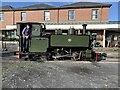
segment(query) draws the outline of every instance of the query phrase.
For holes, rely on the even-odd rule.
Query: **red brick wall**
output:
[[[45,21],[44,18],[44,11],[46,10],[36,10],[26,11],[27,18],[26,18],[27,20],[23,22],[57,22],[58,20],[58,16],[59,18],[59,22],[78,22],[82,21],[80,22],[87,21],[91,21],[91,22],[95,20],[92,20],[91,16],[92,12],[92,9],[98,9],[99,11],[98,20],[96,21],[100,21],[100,19],[103,21],[108,21],[108,12],[109,8],[103,8],[102,11],[102,16],[101,13],[101,8],[83,8],[79,9],[74,9],[75,11],[75,20],[68,20],[68,10],[74,10],[72,9],[60,9],[59,12],[59,16],[58,14],[58,10],[49,10],[50,12],[50,19],[49,21]],[[6,28],[6,25],[12,25],[13,23],[13,12],[11,11],[7,12],[4,12],[4,21],[2,22],[0,22],[0,28]],[[21,12],[23,11],[15,11],[14,23],[16,24],[18,22],[22,22],[21,19]],[[2,23],[2,27],[1,25]]]
[[[48,10],[46,11],[50,11],[50,20],[49,21],[45,21],[44,18],[44,11],[46,10],[36,10],[34,11],[26,11],[26,17],[27,15],[26,20],[27,21],[21,21],[21,12],[23,11],[16,11],[15,14],[15,22],[56,22],[57,20],[57,13],[58,15],[57,10]]]
[[[13,23],[13,12],[11,11],[7,12],[3,12],[4,14],[4,21],[0,21],[0,29],[5,28],[6,28],[6,25],[12,25]]]
[[[62,9],[58,12],[60,12],[59,19],[60,22],[73,22],[86,21],[91,21],[91,10],[93,9],[86,8],[84,9]],[[76,19],[73,20],[68,20],[68,11],[70,10],[75,10],[75,14],[74,18]]]
[[[15,11],[15,23],[20,22],[21,22],[21,11]]]
[[[44,11],[28,11],[26,12],[27,14],[27,21],[30,22],[43,22],[44,20]]]
[[[102,18],[103,22],[104,20],[107,21],[109,16],[109,8],[103,8],[102,11]]]
[[[98,9],[98,20],[96,21],[100,21],[100,19],[103,21],[108,21],[108,9],[110,8],[103,8],[102,11],[102,17],[101,14],[101,8],[83,8],[81,9],[62,9],[58,12],[60,12],[59,17],[59,21],[62,22],[73,22],[86,21],[95,21],[93,20],[92,19],[92,9]],[[68,11],[71,10],[75,10],[75,20],[68,20]]]
[[[60,22],[78,22],[82,21],[80,22],[87,21],[94,21],[96,20],[92,20],[92,12],[92,8],[84,8],[80,9],[60,9],[59,11],[59,15],[58,17],[58,10],[49,10],[50,12],[50,19],[49,21],[45,21],[44,18],[44,11],[46,10],[38,10],[30,11],[26,11],[27,17],[26,23],[27,22],[57,22],[58,18],[59,17],[59,23]],[[101,8],[93,8],[93,9],[97,9],[99,10],[98,13],[98,20],[96,21],[100,21],[101,18],[101,21],[108,21],[108,9],[110,8],[103,8],[101,12]],[[73,20],[68,20],[68,11],[70,10],[75,10],[75,17],[74,15],[75,19]],[[21,12],[23,11],[16,11],[15,15],[16,15],[15,23],[16,22],[20,22],[21,20]]]

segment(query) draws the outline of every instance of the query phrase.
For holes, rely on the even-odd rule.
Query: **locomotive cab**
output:
[[[42,37],[46,35],[45,30],[46,28],[44,23],[40,23],[28,22],[19,22],[21,23],[17,23],[17,34],[19,37],[19,51],[22,52],[23,52],[23,40],[22,31],[25,27],[28,23],[29,24],[32,30],[32,35],[29,41],[29,51],[32,52],[37,52],[42,51],[42,52],[46,51],[46,49],[48,46],[48,40],[49,39],[45,38]],[[43,46],[46,48],[39,48],[40,44],[42,44],[42,42],[46,42],[45,43]]]
[[[22,31],[27,24],[29,24],[32,28],[32,36],[41,36],[41,35],[45,30],[46,28],[44,23],[37,23],[25,22],[27,23],[19,22],[21,23],[17,23],[17,34],[18,36],[22,36]]]

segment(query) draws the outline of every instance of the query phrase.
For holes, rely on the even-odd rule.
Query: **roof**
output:
[[[113,5],[111,4],[106,4],[93,2],[78,2],[76,3],[70,4],[59,7],[62,8],[82,8],[93,7],[97,7],[95,8],[100,7],[102,7],[100,6],[105,7],[111,7]]]
[[[36,5],[27,6],[23,7],[14,9],[17,10],[31,10],[44,9],[53,9],[57,7],[45,4],[38,4]]]
[[[9,6],[2,6],[1,8],[0,6],[0,11],[7,11],[10,10],[8,11],[15,9],[13,7]]]
[[[58,7],[49,5],[47,4],[40,4],[27,6],[18,8],[14,8],[10,6],[4,6],[0,7],[0,11],[6,11],[19,10],[44,10],[57,9],[71,8],[92,8],[96,7],[94,8],[107,7],[111,7],[112,5],[113,4],[108,4],[93,2],[77,2],[75,3],[69,4]]]

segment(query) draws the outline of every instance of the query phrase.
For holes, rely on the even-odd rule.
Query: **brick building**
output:
[[[9,35],[7,36],[12,36],[9,34],[14,34],[14,30],[12,29],[13,30],[9,29],[6,29],[6,26],[9,25],[14,25],[14,20],[13,16],[14,14],[13,7],[9,6],[4,6],[0,8],[0,30],[1,34],[0,35],[3,35],[3,37]]]
[[[84,23],[88,24],[88,26],[87,30],[89,30],[89,31],[97,34],[97,41],[103,46],[105,46],[105,43],[102,42],[105,42],[105,35],[107,30],[105,29],[110,29],[106,27],[105,26],[105,25],[112,26],[109,24],[108,19],[109,9],[111,6],[111,4],[107,4],[90,2],[79,2],[75,3],[58,7],[48,5],[44,4],[33,5],[20,8],[14,8],[10,6],[3,6],[0,10],[0,31],[1,29],[6,36],[6,31],[10,33],[10,34],[14,33],[12,32],[13,30],[15,34],[14,35],[16,34],[16,23],[19,22],[42,22],[46,24],[47,26],[46,25],[47,30],[54,33],[55,31],[55,29],[60,29],[64,30],[62,31],[67,33],[67,29],[71,28],[69,27],[73,27],[78,30],[79,30],[79,33],[82,29],[82,24]],[[97,25],[100,27],[95,27],[93,26]],[[110,27],[111,30],[112,27]]]

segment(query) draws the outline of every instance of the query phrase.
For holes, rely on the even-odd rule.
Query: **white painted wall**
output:
[[[10,30],[11,29],[17,29],[17,25],[6,25],[6,29]]]
[[[111,29],[112,28],[117,29],[120,24],[88,24],[87,27],[87,29]],[[46,25],[46,29],[69,29],[70,27],[74,27],[76,29],[83,29],[82,24],[80,25]],[[8,30],[13,29],[17,29],[17,26],[15,25],[8,25],[7,24],[6,29],[10,29]]]
[[[112,28],[117,29],[119,25],[117,24],[91,24],[93,25],[90,24],[86,26],[88,27],[85,29],[111,29]],[[83,26],[81,25],[46,25],[46,29],[69,29],[70,27],[74,27],[76,29],[83,29]]]

